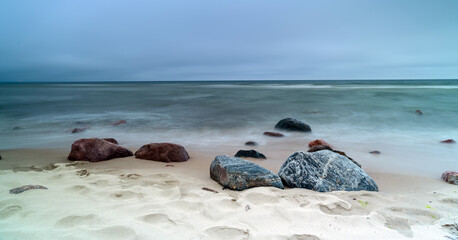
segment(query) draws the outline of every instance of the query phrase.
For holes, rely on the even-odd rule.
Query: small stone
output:
[[[309,142],[308,146],[311,147],[319,145],[323,145],[331,147],[331,145],[325,141],[321,139],[319,139]]]
[[[1,161],[2,157],[0,154],[0,159]]]
[[[309,125],[298,120],[293,118],[287,118],[281,120],[275,125],[275,129],[280,130],[292,131],[305,132],[311,132],[311,128]]]
[[[448,143],[449,144],[456,143],[454,139],[446,139],[448,140],[444,140],[439,143]]]
[[[414,112],[418,115],[423,115],[423,112],[422,111],[418,109],[419,110],[417,110]]]
[[[75,128],[70,132],[73,133],[78,133],[83,132],[88,128]]]
[[[164,166],[166,167],[173,167],[175,166],[171,164],[167,164],[167,165]]]
[[[458,185],[458,172],[452,171],[447,171],[443,173],[441,177],[444,181],[449,183],[451,184]]]
[[[218,191],[205,187],[203,187],[202,190],[209,191],[214,193],[218,193]]]
[[[268,132],[264,132],[263,135],[267,136],[276,137],[284,137],[284,134],[278,133],[279,132],[274,132],[266,131]]]
[[[244,144],[247,146],[256,146],[259,144],[253,141],[249,141]]]
[[[265,155],[254,150],[240,150],[233,156],[236,157],[245,157],[261,159],[266,159]]]
[[[247,206],[246,204],[245,210],[247,211],[251,210],[251,208],[249,204]]]
[[[381,154],[381,152],[376,150],[374,151],[369,152],[369,153],[374,154]]]
[[[19,194],[25,191],[27,191],[33,189],[48,189],[47,187],[40,185],[25,185],[20,187],[14,188],[10,190],[9,191],[10,194]]]

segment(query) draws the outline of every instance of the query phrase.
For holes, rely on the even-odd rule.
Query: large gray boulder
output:
[[[362,190],[371,191],[378,191],[378,187],[373,179],[367,175],[367,173],[346,157],[337,153],[327,150],[323,150],[315,152],[297,152],[290,156],[283,164],[279,172],[279,175],[285,185],[294,188],[305,188],[321,192],[338,191],[358,191]]]
[[[275,129],[280,130],[292,131],[307,132],[311,132],[311,128],[309,125],[298,120],[293,118],[287,118],[281,120],[275,125]]]
[[[224,187],[227,188],[240,191],[248,188],[266,186],[271,186],[283,189],[283,185],[279,176],[272,172],[258,165],[242,159],[234,157],[223,156],[219,155],[213,160],[210,167],[210,177]]]

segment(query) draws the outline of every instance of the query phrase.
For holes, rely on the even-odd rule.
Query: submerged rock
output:
[[[110,142],[114,144],[118,144],[118,141],[116,139],[112,138],[103,138],[103,140]]]
[[[449,183],[451,184],[458,185],[458,172],[452,171],[447,171],[443,173],[441,177],[444,181]]]
[[[325,141],[321,139],[317,139],[317,140],[312,141],[308,143],[308,146],[311,147],[321,145],[323,145],[331,147],[331,145]]]
[[[71,130],[71,133],[78,133],[83,132],[88,128],[75,128]]]
[[[259,144],[253,141],[249,141],[244,144],[247,146],[256,146]]]
[[[224,187],[227,188],[240,191],[248,188],[257,187],[266,187],[271,186],[283,189],[283,185],[279,176],[272,172],[258,165],[242,159],[233,157],[223,156],[219,155],[213,160],[210,167],[210,177]]]
[[[415,114],[419,115],[423,115],[423,112],[422,111],[418,109],[418,110],[415,111]]]
[[[309,125],[298,120],[293,118],[287,118],[281,120],[275,125],[275,129],[280,130],[292,131],[307,132],[311,132],[311,128]]]
[[[141,159],[165,162],[181,162],[186,161],[190,158],[184,147],[180,145],[169,143],[150,143],[152,144],[147,144],[143,146],[135,152],[135,157]]]
[[[456,143],[454,139],[446,139],[448,140],[444,140],[439,143]]]
[[[280,177],[286,186],[304,188],[322,192],[337,191],[358,191],[362,190],[371,191],[378,191],[378,187],[373,179],[359,167],[346,157],[337,153],[327,150],[323,150],[311,153],[307,152],[297,152],[290,156],[283,164],[279,172]]]
[[[263,135],[267,136],[276,137],[284,137],[284,134],[278,133],[279,132],[274,132],[266,131],[268,132],[264,132]]]
[[[87,139],[80,139],[74,142],[72,145],[71,151],[68,157],[68,160],[77,161],[75,160],[84,161],[88,161],[95,162],[117,158],[132,156],[133,155],[131,151],[127,149],[107,141],[101,139],[95,138],[91,138]]]
[[[382,153],[381,152],[377,150],[373,151],[369,152],[369,153],[378,155]]]
[[[9,193],[12,194],[19,194],[26,191],[33,189],[48,189],[47,187],[40,185],[25,185],[23,186],[14,188],[9,190]]]
[[[120,120],[112,124],[114,126],[128,123],[125,121],[127,120]]]
[[[262,159],[266,159],[265,155],[254,150],[240,150],[233,156],[236,157],[246,157]]]

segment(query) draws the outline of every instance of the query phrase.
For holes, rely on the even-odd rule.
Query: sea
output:
[[[72,142],[80,138],[97,137],[114,137],[123,145],[135,147],[152,142],[171,142],[205,148],[216,146],[242,146],[245,141],[252,140],[262,144],[268,140],[261,134],[265,131],[272,131],[279,120],[289,117],[298,119],[310,125],[313,132],[308,134],[286,133],[306,149],[307,141],[315,139],[324,139],[359,157],[375,159],[370,166],[387,171],[407,171],[424,174],[432,173],[437,174],[444,170],[458,170],[458,144],[444,144],[438,142],[448,139],[458,140],[458,80],[410,80],[346,81],[234,81],[150,82],[32,83],[0,83],[0,151],[6,149],[43,148],[70,148]],[[379,158],[367,153],[371,150],[382,151]],[[86,129],[79,133],[71,133],[74,128]],[[119,120],[125,120],[126,124],[112,125]],[[424,114],[416,114],[418,109]]]

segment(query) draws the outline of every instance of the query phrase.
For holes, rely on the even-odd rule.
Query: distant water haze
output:
[[[421,162],[415,163],[417,156],[421,161],[440,162],[437,172],[446,167],[456,166],[457,147],[453,145],[439,144],[439,141],[451,138],[458,139],[458,81],[368,81],[335,81],[315,82],[311,81],[289,82],[271,82],[196,82],[106,83],[0,84],[0,149],[21,148],[69,148],[72,142],[80,138],[93,137],[115,137],[123,145],[135,148],[150,142],[173,142],[189,146],[211,147],[224,145],[242,149],[244,141],[253,140],[261,144],[272,140],[262,135],[264,131],[273,130],[273,126],[281,119],[291,117],[299,119],[311,125],[313,132],[309,134],[286,133],[289,142],[293,138],[298,150],[307,150],[306,143],[319,137],[333,143],[343,150],[364,157],[373,157],[365,154],[372,150],[380,150],[384,156],[389,156],[393,150],[397,158],[404,156],[406,168],[424,170]],[[73,128],[88,128],[84,132],[71,134]],[[119,120],[126,120],[126,124],[111,126]],[[416,109],[423,111],[423,115],[415,114]],[[385,168],[390,168],[390,164],[385,164]]]

